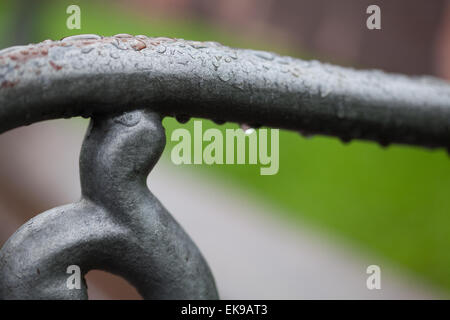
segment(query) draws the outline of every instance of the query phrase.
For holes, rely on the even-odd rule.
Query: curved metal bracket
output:
[[[143,110],[118,115],[94,116],[84,140],[80,156],[80,176],[83,196],[78,202],[55,208],[38,215],[23,226],[10,238],[0,251],[0,299],[87,299],[87,288],[84,280],[79,290],[66,285],[70,275],[66,273],[68,266],[77,265],[84,276],[91,269],[105,270],[123,277],[131,283],[145,299],[217,299],[218,295],[212,275],[206,262],[198,249],[189,237],[146,186],[146,178],[162,153],[166,142],[159,114]]]

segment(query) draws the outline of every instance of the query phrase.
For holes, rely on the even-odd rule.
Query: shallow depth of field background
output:
[[[122,33],[183,38],[193,40],[214,40],[230,46],[266,50],[307,59],[314,59],[360,68],[379,68],[387,71],[411,74],[428,74],[450,79],[450,0],[419,1],[305,0],[202,0],[52,1],[48,0],[30,1],[1,0],[0,5],[0,48],[82,33],[94,33],[107,36]],[[295,132],[280,131],[280,170],[276,176],[259,176],[259,165],[174,166],[170,161],[170,151],[173,144],[169,140],[162,162],[172,172],[190,171],[195,186],[195,177],[244,194],[248,201],[267,208],[272,216],[260,219],[277,219],[301,232],[305,228],[324,237],[325,241],[341,241],[350,255],[369,255],[373,264],[390,265],[399,274],[408,275],[408,282],[424,283],[427,288],[436,288],[434,296],[445,297],[450,290],[450,160],[446,150],[428,150],[415,147],[393,145],[384,148],[372,142],[355,141],[345,144],[335,138],[319,136],[306,138]],[[41,170],[38,160],[27,170],[18,159],[21,140],[0,136],[0,244],[7,240],[17,226],[36,214],[68,200],[63,197],[47,199],[38,196],[43,189],[49,194],[58,194],[59,190],[52,190],[44,183],[31,186],[29,172]],[[132,292],[114,278],[99,274],[97,280],[104,293],[103,297],[134,297]],[[379,4],[382,9],[382,31],[370,31],[365,28],[365,9],[370,4]],[[82,12],[82,30],[66,29],[66,7],[71,4],[79,4]],[[46,148],[44,139],[36,148],[37,157],[47,166],[67,160],[63,152],[45,156]],[[183,125],[169,117],[163,121],[169,138],[172,130],[179,127],[193,128],[193,121]],[[72,130],[82,131],[87,120],[74,119],[63,123]],[[222,129],[237,126],[231,123],[220,126],[204,120],[203,128],[216,127]],[[332,265],[314,267],[326,273],[333,269]],[[53,178],[64,184],[65,175]],[[282,296],[279,292],[272,292],[273,299]],[[201,227],[211,234],[210,224]],[[254,282],[260,284],[266,280],[255,278]],[[212,252],[218,256],[227,252]],[[268,265],[273,264],[268,253]],[[71,147],[79,150],[79,144]],[[259,219],[256,211],[253,219]],[[300,287],[303,283],[291,283]],[[205,254],[207,259],[215,259]]]

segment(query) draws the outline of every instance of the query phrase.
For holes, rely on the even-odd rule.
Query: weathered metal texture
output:
[[[118,116],[98,116],[92,120],[84,141],[80,157],[80,172],[82,191],[82,198],[79,202],[52,209],[37,216],[24,225],[9,239],[0,252],[0,299],[87,299],[87,289],[84,281],[81,289],[69,289],[66,284],[70,275],[65,272],[69,265],[79,265],[83,274],[93,269],[105,270],[121,276],[133,284],[145,299],[218,299],[217,293],[212,275],[199,250],[184,231],[148,189],[146,185],[146,177],[158,160],[165,146],[165,136],[159,115],[145,110],[129,112]]]
[[[450,86],[448,82],[429,77],[410,77],[376,71],[361,71],[324,64],[314,61],[304,61],[261,51],[235,49],[210,42],[198,42],[164,38],[151,38],[144,36],[117,35],[113,37],[102,37],[95,35],[82,35],[55,41],[48,40],[39,44],[0,50],[0,132],[41,120],[82,115],[87,117],[93,114],[144,108],[152,109],[164,115],[195,116],[221,121],[228,121],[296,130],[310,134],[317,133],[338,136],[344,140],[361,139],[375,140],[382,144],[397,143],[411,144],[429,147],[450,147]]]
[[[305,133],[318,133],[338,136],[345,141],[356,138],[374,140],[383,144],[402,143],[431,147],[450,147],[450,84],[431,77],[408,77],[375,71],[361,71],[280,56],[267,52],[229,48],[213,42],[204,43],[174,39],[124,35],[103,38],[95,35],[83,35],[56,41],[45,41],[40,44],[10,48],[0,51],[0,132],[42,120],[80,115],[93,118],[84,142],[80,158],[82,198],[79,202],[56,208],[39,215],[20,228],[0,250],[0,299],[82,299],[87,297],[86,283],[81,290],[69,290],[66,285],[68,265],[79,265],[83,274],[93,269],[102,269],[122,276],[137,288],[144,298],[213,299],[218,297],[212,275],[200,252],[182,229],[146,187],[146,177],[161,155],[166,141],[160,116],[170,115],[183,119],[194,116],[208,118],[219,122],[228,121],[296,130]]]

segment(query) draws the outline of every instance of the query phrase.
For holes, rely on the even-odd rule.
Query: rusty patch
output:
[[[18,80],[14,81],[8,81],[6,80],[2,82],[0,86],[2,88],[12,88],[19,82]]]
[[[147,47],[145,43],[142,41],[136,39],[136,40],[131,46],[134,50],[139,51],[146,48]]]
[[[20,63],[24,63],[31,59],[47,56],[48,54],[48,49],[44,47],[31,47],[28,49],[22,50],[18,52],[10,53],[12,54],[7,55],[11,60],[16,61]]]
[[[62,66],[58,65],[52,61],[49,61],[49,64],[57,71],[61,70],[62,68]]]

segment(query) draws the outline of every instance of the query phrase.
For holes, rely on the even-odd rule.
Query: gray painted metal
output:
[[[68,265],[80,265],[83,275],[93,269],[103,269],[122,276],[137,288],[145,299],[218,299],[212,274],[198,249],[182,229],[146,187],[146,177],[159,158],[165,146],[165,137],[160,116],[175,116],[181,121],[193,116],[208,118],[217,122],[232,121],[257,126],[263,125],[294,130],[309,134],[316,133],[339,136],[342,140],[365,139],[377,141],[382,144],[401,143],[430,147],[450,147],[450,86],[447,82],[429,77],[408,77],[375,71],[362,71],[284,57],[267,52],[229,48],[213,42],[199,42],[122,34],[111,37],[83,35],[32,45],[10,48],[0,51],[0,133],[16,127],[47,119],[78,116],[93,117],[83,144],[80,160],[82,198],[79,202],[56,208],[40,214],[19,229],[0,250],[0,299],[87,299],[86,283],[80,290],[69,290],[66,285]]]
[[[80,156],[80,171],[82,199],[78,202],[55,208],[38,215],[20,228],[7,242],[0,251],[0,299],[87,299],[87,289],[84,280],[81,289],[69,289],[67,282],[71,275],[65,272],[70,265],[79,265],[83,276],[92,269],[105,270],[123,277],[131,283],[145,299],[218,299],[213,277],[201,253],[189,237],[146,186],[146,178],[162,153],[166,142],[165,135],[159,115],[145,110],[137,110],[118,115],[97,116],[93,119],[85,137]]]
[[[309,134],[323,134],[341,137],[345,141],[356,139],[376,140],[382,144],[401,143],[432,147],[450,147],[450,83],[430,77],[410,77],[373,70],[361,71],[324,64],[314,61],[304,61],[261,51],[235,49],[211,42],[199,42],[176,39],[123,35],[104,37],[94,35],[80,35],[57,41],[48,40],[38,44],[11,48],[0,51],[0,132],[34,122],[48,119],[81,115],[87,117],[93,114],[147,108],[157,111],[163,115],[177,115],[181,118],[194,116],[212,119],[219,122],[232,121],[257,126],[262,125],[300,131]]]

